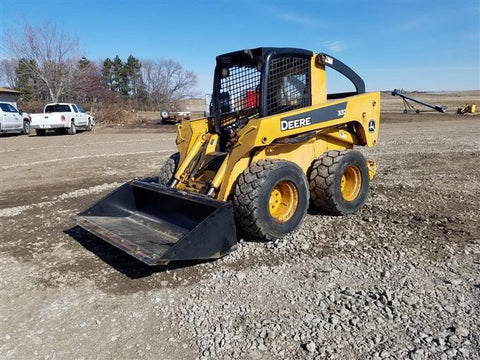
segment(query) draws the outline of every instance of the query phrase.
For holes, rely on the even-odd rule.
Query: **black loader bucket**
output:
[[[79,225],[93,234],[149,265],[167,264],[169,261],[219,258],[227,254],[236,243],[236,234],[232,203],[216,200],[209,197],[168,188],[162,185],[140,181],[134,181],[123,185],[90,207],[79,214]]]

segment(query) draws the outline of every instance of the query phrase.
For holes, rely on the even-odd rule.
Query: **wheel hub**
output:
[[[292,182],[288,181],[282,181],[277,184],[272,190],[270,195],[269,204],[269,211],[271,216],[278,222],[283,223],[287,221],[292,217],[295,212],[297,208],[299,199],[298,190]]]
[[[362,183],[361,172],[359,168],[355,165],[349,165],[345,170],[342,176],[341,183],[341,192],[344,200],[348,201],[352,201],[356,199],[360,192],[361,187]]]

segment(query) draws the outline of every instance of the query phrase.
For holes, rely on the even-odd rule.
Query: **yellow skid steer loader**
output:
[[[195,120],[184,120],[178,126],[176,143],[178,151],[169,158],[161,170],[158,183],[137,180],[125,184],[79,214],[80,226],[149,265],[165,264],[171,261],[217,258],[228,254],[237,242],[237,228],[246,238],[268,240],[279,238],[299,227],[304,219],[310,201],[324,212],[341,215],[356,213],[363,205],[377,165],[352,148],[356,145],[375,147],[379,131],[380,93],[366,93],[363,80],[346,65],[329,55],[293,48],[257,48],[228,53],[217,57],[211,106],[211,116]],[[347,93],[326,94],[326,67],[333,68],[354,83],[355,91]]]

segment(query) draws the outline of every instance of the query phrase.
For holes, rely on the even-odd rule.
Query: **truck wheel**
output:
[[[171,155],[162,166],[160,169],[159,174],[159,181],[158,179],[159,184],[168,185],[168,184],[173,177],[178,165],[180,155],[178,152]]]
[[[356,213],[365,203],[369,188],[369,173],[366,160],[362,154],[357,151],[348,150],[344,151],[330,151],[322,155],[318,160],[314,161],[310,175],[310,196],[315,206],[324,211],[337,215],[346,215]]]
[[[168,111],[166,110],[162,110],[161,112],[161,116],[162,120],[168,120],[170,116]]]
[[[67,134],[70,135],[75,135],[77,131],[76,128],[75,124],[72,120],[70,128],[67,129]]]
[[[44,129],[35,129],[37,137],[38,136],[45,136],[46,134],[46,130]]]
[[[88,124],[86,129],[87,131],[91,131],[93,130],[93,126],[91,120],[88,120]]]
[[[282,237],[298,228],[306,215],[309,199],[308,186],[306,178],[301,168],[292,162],[276,160],[261,160],[249,167],[240,175],[235,190],[233,201],[235,216],[238,225],[244,233],[257,239],[270,241]]]
[[[23,122],[23,128],[22,133],[26,135],[29,135],[30,133],[30,122],[27,120]]]

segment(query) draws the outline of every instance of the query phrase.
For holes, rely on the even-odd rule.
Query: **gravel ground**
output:
[[[174,134],[153,129],[116,131],[109,129],[69,136],[10,136],[0,138],[0,178],[3,189],[0,200],[0,352],[5,359],[117,359],[121,358],[180,359],[480,359],[480,167],[480,116],[460,116],[429,113],[409,115],[384,113],[378,147],[361,150],[380,165],[366,205],[359,214],[346,217],[327,216],[310,209],[303,226],[297,231],[275,242],[256,242],[242,238],[235,251],[218,261],[178,263],[163,267],[149,268],[75,226],[77,212],[132,177],[153,175],[174,148]]]

